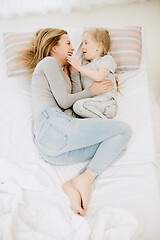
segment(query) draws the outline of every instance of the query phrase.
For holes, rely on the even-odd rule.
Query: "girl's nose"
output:
[[[82,45],[83,50],[85,47],[85,42],[83,40],[81,43]]]

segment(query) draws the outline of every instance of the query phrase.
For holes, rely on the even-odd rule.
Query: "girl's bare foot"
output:
[[[70,198],[71,206],[72,210],[76,212],[76,213],[81,215],[82,216],[86,216],[86,214],[84,210],[83,210],[81,205],[82,199],[80,194],[78,190],[77,190],[72,182],[72,181],[73,180],[69,181],[65,183],[64,183],[62,187],[64,191],[68,196]]]

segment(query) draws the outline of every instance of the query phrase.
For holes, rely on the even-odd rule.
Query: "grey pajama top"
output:
[[[91,62],[86,61],[83,66],[91,70],[95,70],[97,71],[102,68],[105,68],[109,70],[110,72],[105,78],[105,80],[108,80],[112,81],[113,87],[112,91],[105,93],[105,96],[109,96],[114,97],[115,100],[117,97],[117,88],[116,81],[114,73],[117,66],[112,56],[110,55],[106,55],[102,57],[99,57],[95,59]],[[82,74],[81,75],[82,88],[84,89],[89,88],[94,82],[95,81],[91,79]]]
[[[50,106],[55,106],[59,108],[63,111],[71,107],[76,101],[80,99],[92,97],[92,92],[90,88],[86,88],[82,91],[81,83],[80,80],[79,73],[75,73],[71,75],[72,89],[66,76],[62,68],[57,60],[53,57],[46,57],[38,63],[33,73],[31,87],[32,101],[33,111],[34,121],[44,109]]]

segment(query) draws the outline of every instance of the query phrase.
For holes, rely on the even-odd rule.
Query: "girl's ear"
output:
[[[102,42],[98,42],[100,43],[97,43],[97,50],[95,51],[99,51],[103,50],[103,47]]]
[[[98,45],[99,48],[102,48],[103,47],[102,42],[99,42]]]

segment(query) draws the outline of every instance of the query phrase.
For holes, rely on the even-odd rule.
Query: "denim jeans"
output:
[[[132,133],[130,126],[128,124],[116,120],[95,118],[85,119],[72,118],[66,115],[66,114],[56,107],[48,107],[42,112],[36,120],[34,124],[34,137],[35,143],[40,153],[45,160],[52,164],[59,165],[67,165],[82,162],[89,160],[84,169],[82,169],[81,174],[87,168],[98,175],[99,175],[111,164],[116,161],[125,153],[127,145],[131,137]]]

